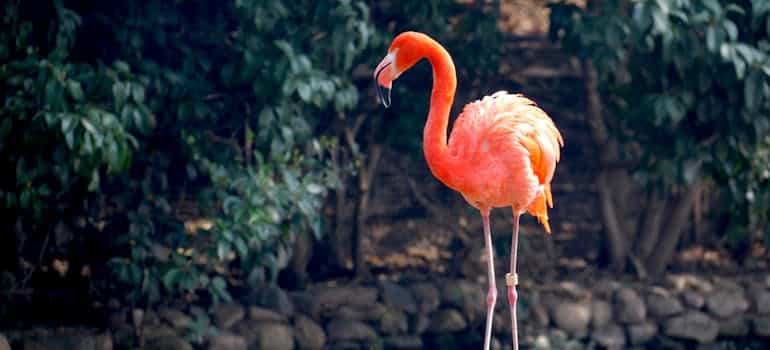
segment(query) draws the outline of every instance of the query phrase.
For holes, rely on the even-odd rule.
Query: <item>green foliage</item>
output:
[[[286,263],[295,234],[309,230],[322,234],[321,208],[327,189],[339,183],[327,158],[337,140],[325,136],[332,120],[357,108],[360,96],[351,75],[374,35],[368,8],[362,1],[260,1],[256,0],[171,2],[158,0],[116,3],[56,1],[38,8],[18,0],[2,5],[4,30],[0,35],[0,79],[4,93],[0,116],[0,163],[16,172],[0,179],[0,207],[16,210],[29,217],[46,217],[49,223],[83,199],[93,199],[90,220],[107,220],[111,247],[117,253],[108,264],[119,285],[129,286],[132,300],[153,303],[165,295],[203,296],[215,301],[229,300],[231,283],[241,278],[253,282],[272,279]],[[186,231],[175,204],[189,197],[200,206],[196,216],[209,218],[213,225],[209,230]]]
[[[664,190],[705,177],[712,179],[726,191],[728,201],[724,206],[731,214],[731,233],[741,235],[767,226],[770,200],[770,5],[765,1],[670,0],[647,0],[630,3],[625,1],[606,1],[594,13],[565,3],[552,5],[551,34],[569,51],[584,59],[592,61],[601,79],[601,88],[613,116],[610,121],[614,136],[625,144],[620,157],[639,161],[636,177],[649,187]]]
[[[151,253],[160,240],[147,233],[137,235],[145,243],[131,246],[131,258],[115,258],[116,272],[147,269],[150,283],[167,290],[193,293],[202,287],[216,300],[228,300],[227,284],[228,278],[242,278],[251,283],[274,279],[290,258],[290,246],[296,233],[311,229],[317,236],[322,233],[321,208],[327,189],[337,183],[327,160],[326,150],[334,144],[333,140],[320,138],[331,119],[354,108],[358,103],[359,96],[350,74],[360,54],[367,46],[373,30],[368,22],[368,9],[363,3],[355,1],[323,2],[302,1],[290,3],[242,0],[223,5],[211,2],[196,2],[185,8],[170,6],[162,1],[127,5],[136,18],[126,18],[124,25],[115,25],[117,38],[129,38],[127,56],[134,54],[141,58],[131,62],[149,80],[154,109],[167,117],[165,134],[182,141],[177,145],[187,156],[181,164],[187,181],[193,182],[205,178],[208,186],[201,191],[200,200],[208,204],[204,211],[215,218],[213,228],[194,238],[164,242],[172,247],[171,258],[163,264]],[[195,28],[181,40],[170,40],[176,27]],[[145,285],[134,272],[123,280],[137,286]],[[141,295],[156,299],[150,288]],[[186,236],[177,230],[175,237]],[[163,46],[163,53],[153,50]]]
[[[0,160],[5,169],[14,169],[0,181],[0,208],[38,219],[48,210],[59,210],[68,203],[57,202],[57,198],[66,197],[84,187],[91,192],[99,188],[101,173],[113,174],[128,168],[138,140],[129,132],[148,132],[154,122],[153,115],[144,103],[145,83],[134,74],[124,62],[118,61],[108,65],[73,62],[68,59],[81,18],[75,13],[64,8],[57,1],[51,31],[44,39],[36,41],[31,37],[42,34],[30,22],[20,17],[18,3],[11,2],[3,6],[3,24],[6,29],[0,35],[0,88],[4,91],[0,116]]]

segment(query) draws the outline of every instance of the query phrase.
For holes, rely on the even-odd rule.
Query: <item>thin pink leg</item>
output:
[[[518,335],[516,311],[517,295],[516,286],[518,283],[517,269],[516,269],[519,223],[520,214],[514,210],[513,227],[513,232],[511,248],[510,272],[506,276],[506,283],[508,291],[508,296],[511,318],[513,349],[518,350]]]
[[[487,303],[487,314],[485,330],[484,346],[484,350],[489,350],[490,348],[492,324],[494,313],[494,308],[497,296],[497,292],[494,268],[494,257],[491,236],[489,217],[489,211],[482,211],[483,224],[484,228],[485,243],[487,254],[488,277],[489,287],[486,301]]]

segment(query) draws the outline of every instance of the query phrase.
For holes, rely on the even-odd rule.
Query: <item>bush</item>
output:
[[[246,275],[251,283],[273,279],[290,254],[288,246],[298,232],[311,230],[318,235],[323,231],[320,210],[326,190],[339,182],[326,157],[336,140],[323,136],[332,120],[356,107],[359,97],[350,74],[373,34],[366,7],[361,1],[295,2],[238,0],[231,2],[194,1],[181,3],[150,1],[113,4],[58,1],[51,5],[13,1],[2,5],[5,29],[0,38],[0,71],[4,93],[0,127],[0,162],[16,173],[1,176],[0,206],[34,222],[25,231],[44,231],[67,215],[86,215],[90,222],[112,235],[106,243],[115,254],[108,263],[120,283],[129,284],[134,301],[156,302],[165,293],[228,299],[228,284]],[[208,230],[184,230],[183,220],[214,217]],[[201,204],[189,214],[180,214],[178,206],[190,200]],[[78,205],[84,198],[88,204],[85,209]]]

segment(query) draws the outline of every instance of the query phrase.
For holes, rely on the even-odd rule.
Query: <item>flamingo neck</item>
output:
[[[430,108],[423,136],[423,148],[425,157],[429,167],[434,176],[449,187],[453,188],[450,179],[450,158],[447,143],[447,131],[449,116],[453,101],[457,84],[455,66],[449,53],[438,43],[428,38],[429,42],[424,45],[426,51],[425,56],[432,66],[433,78],[433,84],[430,102]]]

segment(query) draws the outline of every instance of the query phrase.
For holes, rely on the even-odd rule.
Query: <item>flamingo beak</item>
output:
[[[391,104],[391,95],[392,83],[394,75],[393,58],[393,54],[388,54],[378,65],[375,69],[374,74],[375,85],[377,92],[378,98],[385,108],[388,108]]]

